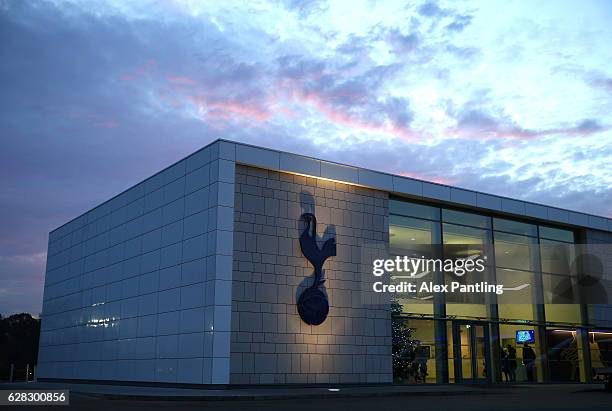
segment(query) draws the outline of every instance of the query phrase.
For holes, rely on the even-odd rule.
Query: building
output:
[[[504,363],[502,347],[517,346],[516,332],[535,340],[530,344],[536,352],[533,381],[592,381],[592,369],[608,359],[612,326],[612,309],[609,305],[549,304],[553,286],[569,274],[546,263],[544,246],[570,244],[576,242],[609,244],[612,240],[612,219],[456,188],[220,139],[51,232],[49,238],[38,371],[40,380],[96,380],[152,383],[205,384],[407,383],[427,383],[501,381]],[[400,314],[387,303],[368,302],[364,292],[372,281],[372,257],[409,247],[410,240],[423,244],[445,242],[495,245],[496,262],[493,270],[499,278],[526,278],[545,299],[535,303],[514,304],[510,301],[454,304],[439,297],[413,304],[404,300]],[[304,289],[311,285],[313,268],[300,249],[300,216],[307,211],[317,216],[321,240],[336,238],[336,253],[325,262],[325,288],[329,301],[329,315],[319,326],[303,322],[295,305]],[[405,343],[414,346],[407,370],[394,369],[392,331],[403,326]],[[527,379],[520,345],[516,354],[516,379]],[[524,255],[534,251],[543,258]]]

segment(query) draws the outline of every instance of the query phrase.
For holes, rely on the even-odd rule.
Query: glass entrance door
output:
[[[454,359],[455,381],[463,383],[476,383],[489,381],[489,348],[488,344],[489,338],[487,325],[482,323],[462,321],[455,321],[453,324],[453,351]]]

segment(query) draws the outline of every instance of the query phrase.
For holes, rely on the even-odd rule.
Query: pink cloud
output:
[[[206,110],[208,116],[214,118],[228,120],[235,119],[237,116],[239,119],[246,118],[260,122],[267,122],[271,117],[271,113],[265,107],[261,107],[256,103],[248,103],[229,100],[219,100],[203,94],[195,96],[187,96],[188,99],[199,108]]]
[[[364,100],[369,96],[360,92],[353,92],[346,90],[342,90],[330,92],[323,92],[312,90],[306,90],[296,80],[284,80],[278,84],[282,88],[289,94],[289,98],[300,104],[305,104],[313,107],[334,123],[338,124],[363,132],[374,134],[383,134],[390,135],[401,138],[408,141],[417,141],[422,137],[407,127],[401,126],[394,124],[388,119],[381,121],[371,120],[350,111],[350,108],[365,109],[364,115],[373,114],[367,112],[368,107],[363,105]],[[335,105],[331,103],[335,101],[343,101],[343,105]]]

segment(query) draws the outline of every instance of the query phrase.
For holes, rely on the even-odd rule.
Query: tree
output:
[[[24,369],[27,364],[34,366],[37,362],[40,328],[40,320],[34,318],[29,314],[23,313],[5,317],[0,316],[0,380],[9,378],[10,365],[15,363],[15,368],[19,370]]]
[[[392,322],[392,359],[394,379],[398,382],[409,380],[412,374],[412,364],[414,360],[417,342],[411,338],[414,330],[408,326],[408,319],[401,317],[402,311],[402,306],[397,300],[393,300],[391,304]]]

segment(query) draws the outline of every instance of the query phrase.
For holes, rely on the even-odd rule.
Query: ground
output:
[[[595,385],[582,386],[578,385],[554,385],[550,386],[527,386],[507,388],[479,388],[469,392],[419,392],[398,395],[397,392],[366,397],[357,397],[282,399],[239,399],[190,401],[180,400],[109,399],[95,395],[72,393],[70,409],[81,410],[213,410],[217,411],[228,410],[242,411],[246,410],[313,411],[342,410],[361,411],[382,410],[386,411],[403,410],[435,411],[450,410],[456,411],[467,410],[493,410],[497,411],[508,410],[571,410],[608,411],[612,409],[612,393],[604,391],[603,386]],[[18,408],[40,410],[47,407],[34,406]]]

